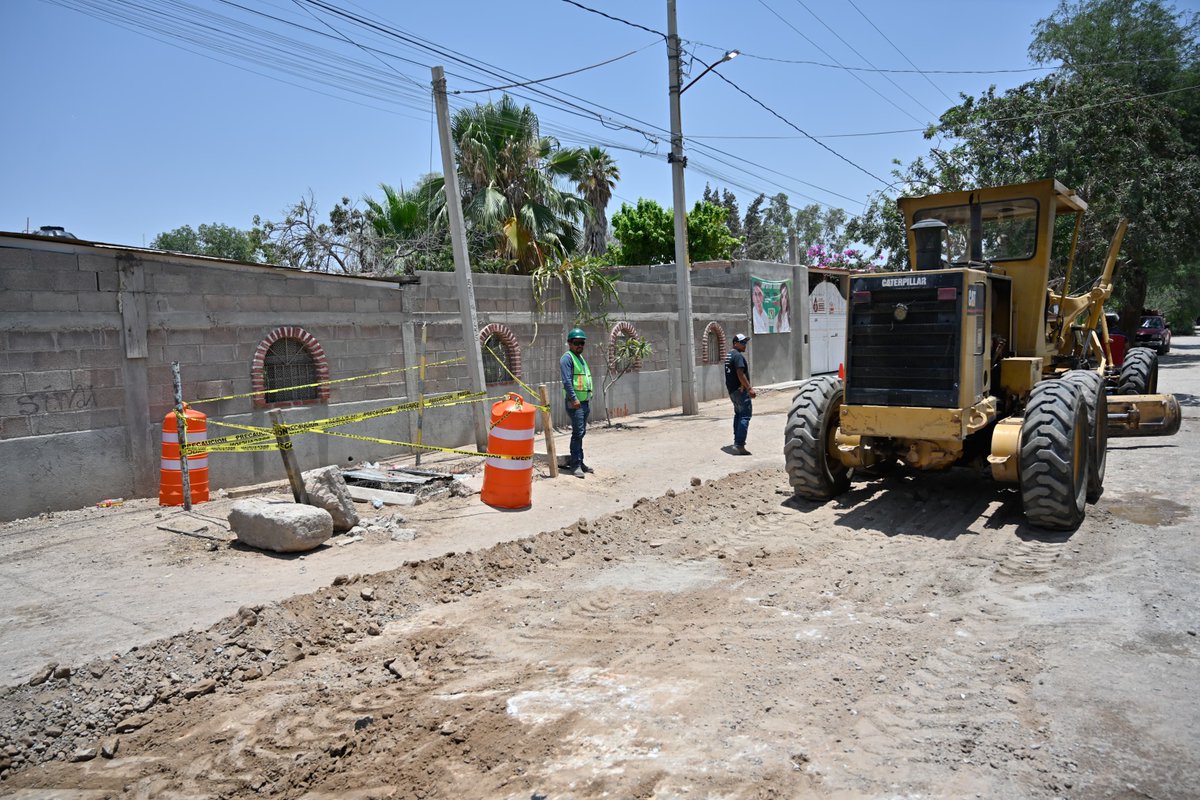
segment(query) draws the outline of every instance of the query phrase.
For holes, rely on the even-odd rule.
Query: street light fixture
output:
[[[730,50],[719,60],[710,65],[686,85],[682,85],[681,58],[681,45],[677,30],[676,13],[676,0],[667,0],[668,28],[667,45],[669,65],[669,82],[671,137],[671,151],[667,159],[672,166],[676,271],[679,318],[682,415],[698,415],[695,368],[695,341],[692,316],[691,281],[686,226],[684,172],[686,161],[683,151],[683,138],[681,130],[680,96],[708,72],[739,54],[737,50]]]
[[[710,71],[716,67],[740,55],[740,51],[735,49],[726,52],[722,58],[708,66],[679,91],[681,95],[683,93]]]

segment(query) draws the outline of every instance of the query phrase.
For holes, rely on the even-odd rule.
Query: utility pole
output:
[[[477,338],[479,329],[469,260],[466,246],[465,226],[458,187],[458,180],[452,145],[444,69],[435,65],[432,69],[433,88],[442,158],[446,204],[448,212],[462,329],[464,355],[469,377],[471,391],[481,395],[486,391],[482,359],[482,351]],[[477,447],[480,452],[486,452],[488,443],[486,412],[482,405],[472,413]]]
[[[671,128],[671,152],[668,158],[672,168],[676,268],[680,342],[680,360],[683,415],[698,415],[695,370],[695,346],[692,313],[691,280],[686,226],[684,169],[687,163],[683,153],[683,138],[681,130],[680,96],[682,92],[681,57],[681,45],[677,30],[676,11],[676,0],[667,0],[668,31],[667,46],[669,69],[670,120]]]

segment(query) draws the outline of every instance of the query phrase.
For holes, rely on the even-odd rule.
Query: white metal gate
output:
[[[844,361],[847,313],[847,304],[836,283],[831,281],[821,281],[810,292],[810,344],[811,374],[835,372]]]

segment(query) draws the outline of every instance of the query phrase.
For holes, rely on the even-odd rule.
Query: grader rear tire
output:
[[[1080,526],[1085,514],[1089,470],[1087,408],[1082,394],[1075,383],[1062,380],[1047,380],[1035,385],[1030,394],[1022,427],[1018,467],[1022,499],[1026,518],[1033,525],[1047,530],[1070,531]]]
[[[1090,433],[1088,450],[1089,472],[1087,494],[1087,501],[1092,504],[1098,501],[1103,492],[1103,485],[1106,469],[1107,445],[1107,404],[1103,378],[1096,372],[1085,370],[1075,370],[1067,373],[1062,379],[1078,386],[1085,402]]]
[[[823,376],[804,382],[793,399],[785,430],[784,452],[789,481],[795,495],[812,500],[827,500],[847,490],[850,484],[848,468],[830,455],[839,418],[844,392],[841,380],[831,376]]]
[[[1121,368],[1118,386],[1118,394],[1154,394],[1157,390],[1158,366],[1158,356],[1152,349],[1144,347],[1136,347],[1129,350],[1126,354]]]

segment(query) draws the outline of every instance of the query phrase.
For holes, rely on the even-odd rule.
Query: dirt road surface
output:
[[[473,498],[450,498],[400,512],[416,538],[394,542],[384,526],[354,543],[281,559],[156,527],[197,530],[203,517],[164,513],[143,502],[67,513],[0,527],[0,670],[0,794],[16,797],[595,798],[1194,797],[1200,784],[1199,551],[1196,540],[1200,456],[1200,338],[1179,336],[1162,365],[1160,388],[1180,396],[1186,418],[1176,437],[1111,440],[1105,494],[1076,533],[1050,535],[1024,525],[1017,493],[968,473],[893,474],[824,505],[794,500],[782,469],[782,433],[789,392],[766,393],[757,405],[748,458],[728,456],[729,404],[705,403],[698,419],[666,414],[632,420],[628,429],[588,434],[597,476],[536,481],[532,511],[499,513]],[[205,506],[217,538],[228,499]]]

